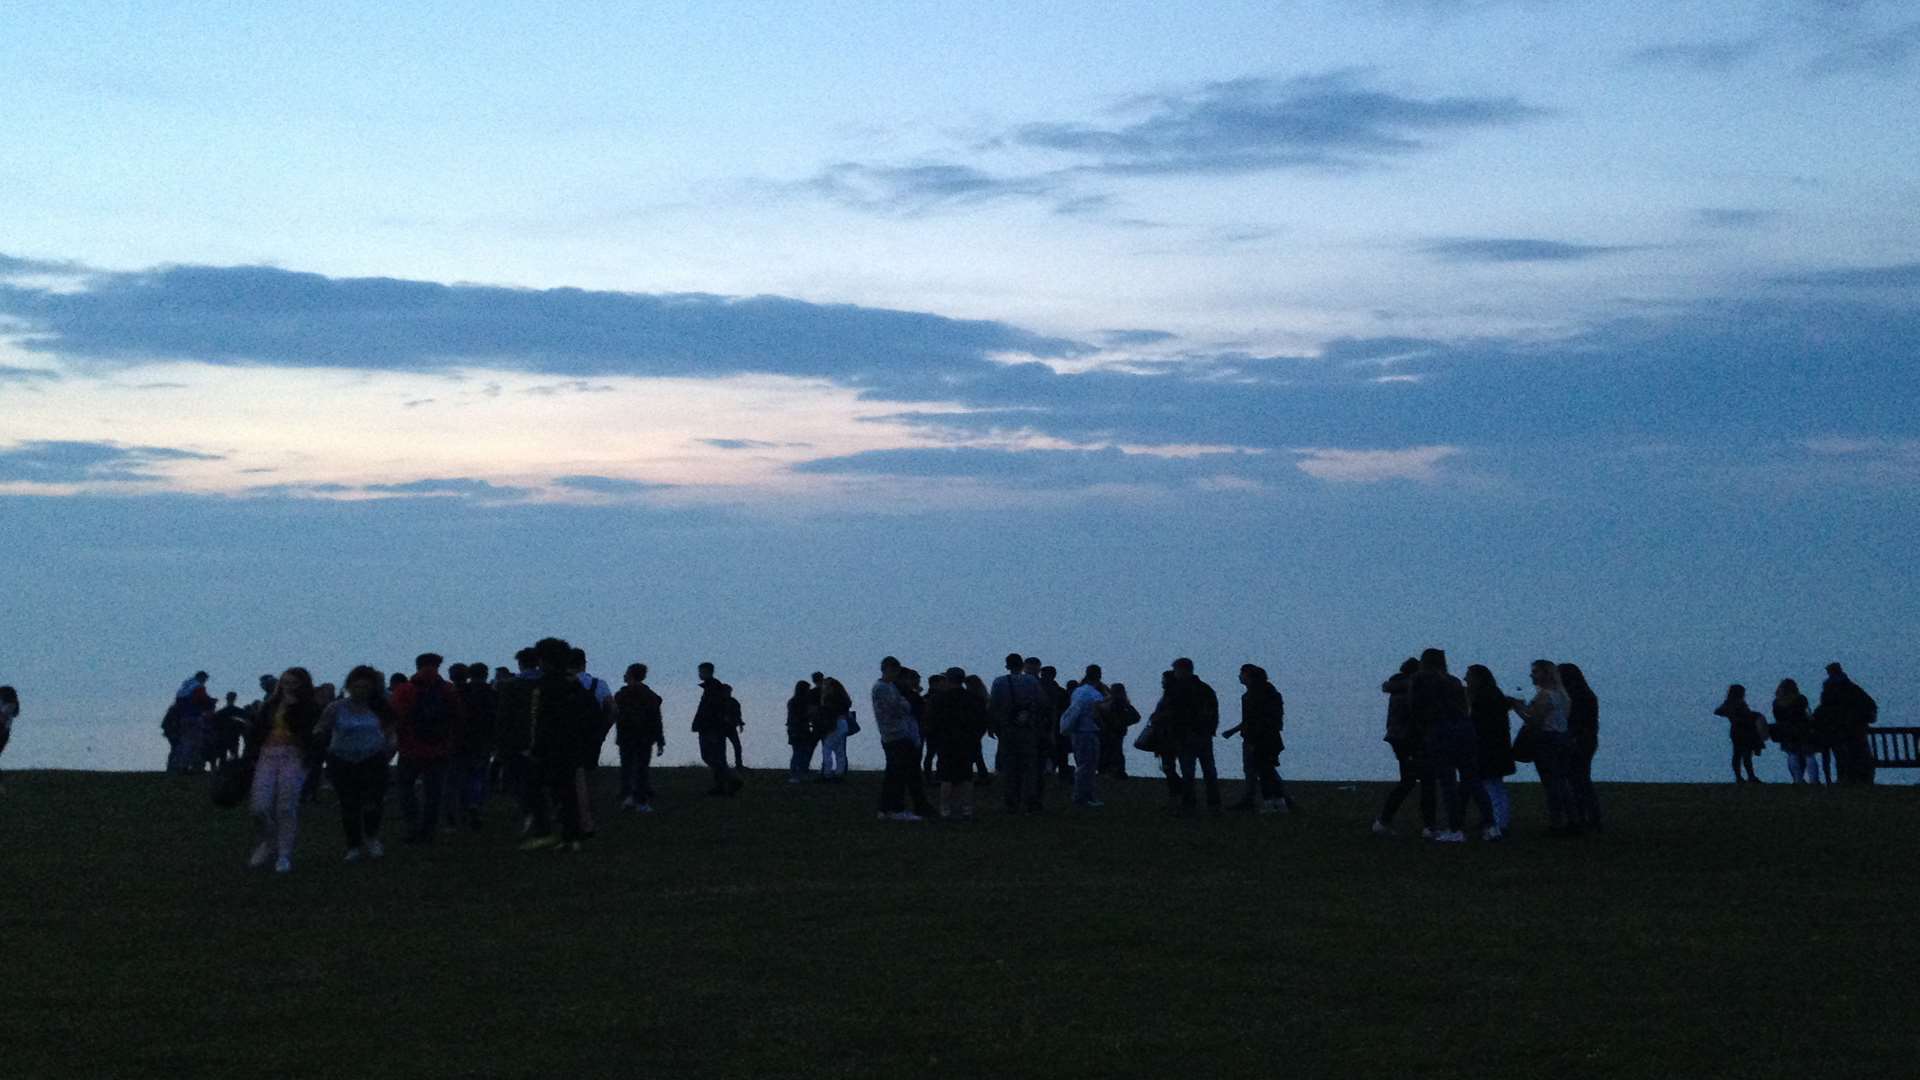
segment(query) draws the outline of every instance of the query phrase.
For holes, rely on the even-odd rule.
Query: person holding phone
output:
[[[1546,796],[1550,822],[1549,834],[1558,837],[1578,835],[1573,816],[1573,798],[1569,780],[1568,756],[1570,752],[1569,728],[1570,700],[1561,682],[1557,666],[1551,660],[1539,659],[1531,664],[1530,675],[1535,691],[1531,699],[1509,698],[1511,707],[1533,731],[1536,768]]]

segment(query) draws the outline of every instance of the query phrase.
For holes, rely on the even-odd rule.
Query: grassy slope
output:
[[[1054,1076],[1505,1075],[1900,1075],[1911,1067],[1914,865],[1920,801],[1911,790],[1824,793],[1768,788],[1606,786],[1611,831],[1601,838],[1445,848],[1365,835],[1381,786],[1299,785],[1306,813],[1288,818],[1169,819],[1157,783],[1109,786],[1105,811],[1007,819],[994,810],[973,827],[905,826],[872,821],[873,776],[840,788],[784,786],[763,772],[737,802],[703,800],[696,774],[663,773],[663,814],[612,817],[582,855],[517,854],[501,826],[424,850],[397,848],[380,864],[347,867],[331,798],[305,822],[296,873],[284,878],[242,872],[248,829],[242,813],[212,810],[199,782],[156,776],[13,773],[0,806],[6,838],[0,858],[0,1047],[9,1075],[733,1076],[922,1074]],[[1521,787],[1516,816],[1538,821],[1537,792]]]

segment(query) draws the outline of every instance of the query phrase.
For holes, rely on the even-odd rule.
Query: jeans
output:
[[[577,842],[584,836],[579,798],[580,786],[577,780],[578,768],[571,760],[549,760],[539,763],[540,789],[556,794],[562,842]],[[536,821],[536,833],[551,832],[551,825],[542,831]]]
[[[1417,784],[1420,791],[1419,809],[1423,826],[1431,828],[1436,821],[1436,801],[1433,777],[1424,760],[1410,745],[1392,742],[1399,770],[1399,780],[1387,797],[1379,818],[1382,823],[1390,824],[1401,805]]]
[[[909,799],[916,814],[927,817],[932,811],[925,794],[923,777],[919,767],[920,746],[909,737],[883,743],[885,766],[879,809],[886,813],[898,813],[906,809]]]
[[[267,746],[262,749],[257,760],[250,796],[250,809],[255,819],[260,840],[273,843],[279,858],[291,858],[297,834],[299,797],[307,775],[303,753],[298,746]]]
[[[1510,796],[1503,778],[1482,779],[1483,786],[1493,813],[1492,824],[1504,833],[1511,826],[1511,807]]]
[[[1073,801],[1078,804],[1085,805],[1095,801],[1094,780],[1099,763],[1100,749],[1100,735],[1096,732],[1077,732],[1070,735],[1073,761]]]
[[[353,762],[331,757],[327,760],[326,768],[339,800],[343,826],[347,845],[350,849],[361,847],[365,840],[377,838],[383,816],[385,795],[388,784],[388,763],[382,754],[365,760]]]
[[[621,786],[620,791],[622,799],[644,805],[652,803],[654,792],[650,780],[650,763],[655,746],[651,742],[632,746],[619,745],[621,776]]]
[[[843,715],[836,719],[834,728],[820,741],[821,755],[821,763],[820,770],[822,778],[836,778],[844,776],[847,770],[846,752],[847,732],[847,717]]]
[[[1568,784],[1572,800],[1572,814],[1574,823],[1586,828],[1598,828],[1601,823],[1597,793],[1591,777],[1592,763],[1597,752],[1597,739],[1582,739],[1572,740],[1569,752]]]
[[[1197,763],[1205,781],[1207,806],[1218,808],[1222,803],[1213,746],[1213,737],[1209,734],[1194,733],[1179,735],[1177,754],[1181,803],[1188,808],[1197,805],[1194,781],[1195,767]]]
[[[488,792],[489,756],[481,752],[462,752],[454,757],[451,768],[452,788],[450,794],[458,800],[460,809],[469,813],[476,813],[484,805]]]
[[[1042,808],[1047,767],[1030,731],[1003,731],[1000,736],[998,757],[1004,804],[1008,811],[1017,811],[1023,808],[1036,811]]]
[[[792,745],[789,771],[791,779],[800,780],[805,779],[811,772],[811,761],[816,742],[810,739],[802,739]]]
[[[1536,737],[1535,764],[1545,793],[1550,823],[1553,827],[1562,828],[1573,822],[1573,797],[1569,781],[1569,758],[1572,748],[1566,733],[1540,730]]]
[[[401,757],[399,761],[396,780],[399,786],[404,815],[412,839],[430,842],[434,834],[439,812],[444,803],[445,784],[450,766],[448,758],[413,758]],[[416,795],[415,781],[421,781],[422,795]]]
[[[1457,833],[1465,827],[1465,797],[1471,796],[1484,820],[1492,822],[1493,815],[1488,794],[1480,781],[1475,733],[1471,726],[1463,724],[1435,729],[1429,736],[1426,756],[1438,784],[1447,815],[1447,828]]]
[[[1788,749],[1787,754],[1789,772],[1793,783],[1819,783],[1819,767],[1816,753],[1802,750]]]
[[[713,774],[715,792],[730,794],[740,785],[729,766],[727,755],[728,737],[726,733],[714,732],[701,732],[698,737],[702,761],[709,766]]]
[[[1278,770],[1278,752],[1242,738],[1241,757],[1245,786],[1240,805],[1251,806],[1257,801],[1268,802],[1284,800],[1284,788]]]
[[[1125,731],[1103,730],[1100,736],[1099,770],[1112,776],[1123,778],[1127,775],[1125,755]]]

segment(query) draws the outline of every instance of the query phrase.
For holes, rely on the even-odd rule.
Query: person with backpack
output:
[[[192,773],[204,769],[206,735],[216,704],[206,689],[210,676],[204,671],[197,671],[180,685],[168,713],[171,724],[163,720],[163,735],[171,729],[168,770],[173,772]]]
[[[427,844],[433,842],[453,753],[464,734],[464,708],[458,692],[439,672],[444,658],[430,651],[415,658],[415,674],[392,692],[391,706],[396,718],[399,760],[397,777],[404,814],[409,830],[404,838],[407,843]],[[422,790],[423,798],[415,796],[416,783]]]
[[[464,680],[456,680],[465,719],[461,737],[453,757],[451,801],[457,798],[460,815],[469,829],[477,831],[482,827],[481,810],[488,796],[491,760],[494,752],[498,718],[498,703],[495,691],[488,679],[488,665],[484,663],[466,664]]]
[[[654,753],[665,749],[662,700],[646,683],[648,668],[644,663],[633,663],[626,669],[623,688],[616,693],[616,743],[620,758],[622,810],[651,812],[654,793],[650,780],[650,762]]]
[[[20,704],[16,689],[12,685],[0,686],[0,754],[3,754],[10,740],[14,723],[20,714]],[[0,772],[0,794],[4,794],[4,774]]]
[[[1278,770],[1279,755],[1284,749],[1284,699],[1262,667],[1250,663],[1241,665],[1239,680],[1244,688],[1241,703],[1241,723],[1221,733],[1223,738],[1241,738],[1244,790],[1242,798],[1232,807],[1237,810],[1252,810],[1258,807],[1260,813],[1287,813],[1291,806]]]
[[[709,796],[735,796],[744,785],[729,767],[727,757],[728,736],[736,730],[737,705],[732,699],[732,687],[716,678],[714,665],[710,662],[702,662],[697,669],[701,694],[691,728],[697,737],[701,758],[713,773],[713,785],[708,792]]]
[[[1748,705],[1746,698],[1746,688],[1740,684],[1731,684],[1722,703],[1712,713],[1727,720],[1732,751],[1731,763],[1735,783],[1763,783],[1754,771],[1753,758],[1764,751],[1766,736],[1763,716]]]
[[[382,692],[383,676],[371,666],[359,665],[345,679],[346,695],[323,707],[315,732],[316,741],[325,746],[325,767],[339,801],[347,848],[345,862],[355,862],[384,855],[380,834],[389,773],[388,762],[397,748],[395,717]]]
[[[263,703],[262,720],[246,753],[254,768],[248,803],[256,826],[257,842],[246,865],[258,869],[274,858],[276,873],[289,873],[297,834],[300,793],[309,770],[316,765],[318,746],[314,733],[319,717],[312,679],[304,667],[288,668],[277,681],[273,694]]]
[[[999,746],[997,757],[1004,805],[1007,813],[1038,813],[1043,809],[1045,782],[1054,735],[1051,706],[1036,674],[1026,671],[1027,661],[1017,652],[1005,657],[1006,674],[996,678],[989,689],[991,716]]]
[[[529,690],[528,705],[531,734],[531,783],[533,815],[529,838],[519,846],[522,851],[556,850],[563,852],[580,852],[585,835],[580,814],[577,776],[588,753],[601,715],[597,701],[571,669],[571,647],[563,639],[545,638],[535,646],[540,674]],[[556,802],[560,834],[555,836],[553,830]]]

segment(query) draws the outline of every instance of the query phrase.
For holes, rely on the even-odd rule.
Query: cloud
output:
[[[580,474],[554,477],[552,482],[557,486],[586,493],[612,496],[636,494],[664,489],[670,486],[661,484],[622,478]]]
[[[1837,44],[1823,50],[1808,62],[1805,70],[1810,76],[1825,77],[1849,74],[1891,74],[1903,70],[1916,55],[1920,55],[1920,20],[1881,31],[1847,36]]]
[[[1694,212],[1693,218],[1695,223],[1706,227],[1737,230],[1757,228],[1778,219],[1778,211],[1749,208],[1702,208]]]
[[[1724,72],[1741,65],[1759,54],[1765,44],[1765,38],[1758,36],[1665,43],[1640,49],[1629,55],[1628,62],[1636,66],[1677,68],[1705,72]]]
[[[1461,448],[1449,446],[1427,446],[1402,449],[1362,449],[1306,448],[1296,467],[1305,474],[1324,481],[1370,483],[1394,480],[1430,482],[1440,478],[1438,467],[1444,462],[1461,454]]]
[[[135,272],[95,274],[77,291],[0,283],[0,313],[25,322],[24,348],[72,360],[119,364],[181,358],[209,363],[432,371],[479,364],[582,377],[551,388],[551,393],[596,391],[584,378],[599,375],[720,377],[756,373],[837,380],[852,385],[912,381],[930,374],[992,369],[1003,354],[1063,359],[1090,351],[1090,346],[992,321],[951,319],[925,313],[808,302],[771,296],[743,298],[696,294],[641,294],[560,288],[540,290],[374,278],[336,278],[266,267],[175,266]]]
[[[39,368],[27,368],[14,366],[0,365],[0,383],[11,382],[56,381],[60,378],[60,374],[54,370]]]
[[[968,165],[937,163],[903,166],[884,166],[845,162],[830,166],[801,186],[848,207],[891,214],[912,215],[1018,197],[1042,197],[1054,194],[1062,184],[1059,179],[1040,176],[998,177]],[[1071,200],[1059,207],[1062,213],[1085,213],[1104,208]]]
[[[1423,252],[1449,262],[1484,263],[1557,262],[1579,261],[1636,249],[1625,246],[1593,245],[1527,238],[1445,238],[1424,243],[1420,248]]]
[[[1147,329],[1108,329],[1100,332],[1100,339],[1104,345],[1115,348],[1140,347],[1162,344],[1177,339],[1177,335],[1163,330]]]
[[[67,275],[84,272],[85,268],[78,263],[70,261],[48,260],[20,257],[0,253],[0,279],[49,274]]]
[[[20,482],[40,484],[73,484],[141,482],[163,479],[154,468],[167,462],[220,460],[222,455],[166,447],[129,445],[113,442],[38,440],[19,443],[0,451],[0,482]]]
[[[749,450],[774,449],[783,444],[759,440],[736,438],[706,438],[699,440],[702,444],[715,448],[725,450]]]
[[[1776,284],[1821,287],[1848,288],[1903,288],[1920,286],[1920,262],[1874,267],[1847,267],[1777,276],[1769,280]]]
[[[520,499],[531,493],[528,488],[497,485],[484,479],[465,477],[427,478],[403,482],[370,484],[354,489],[333,486],[331,490],[357,490],[368,494],[428,497],[458,497]]]
[[[805,474],[881,476],[936,481],[965,480],[1015,488],[1053,490],[1118,485],[1167,485],[1196,483],[1202,477],[1221,475],[1258,460],[1256,456],[1234,451],[1217,451],[1179,456],[1134,452],[1115,447],[1097,448],[1017,448],[957,446],[874,450],[798,463],[791,470]]]

